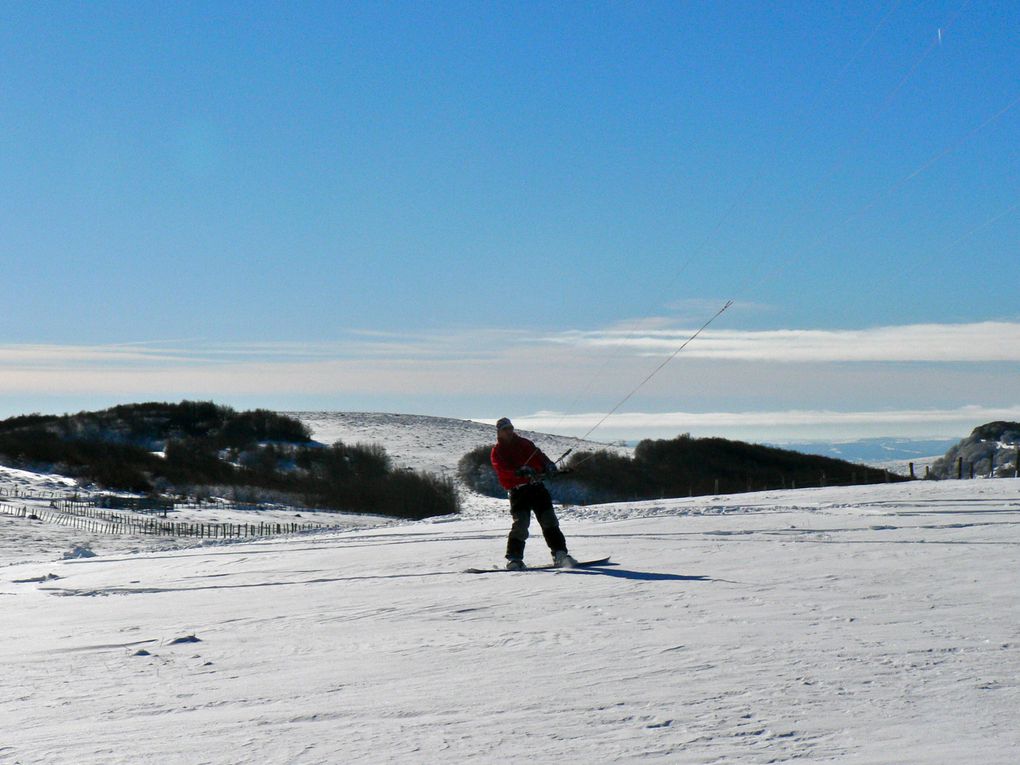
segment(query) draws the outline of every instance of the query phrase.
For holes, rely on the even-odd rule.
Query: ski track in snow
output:
[[[508,525],[506,502],[465,493],[463,517],[218,545],[188,545],[170,540],[82,536],[80,531],[0,515],[0,763],[195,763],[508,762],[772,763],[773,762],[942,763],[1016,763],[1020,751],[1020,612],[1015,579],[1020,556],[1020,480],[921,482],[560,508],[570,549],[581,558],[612,554],[613,565],[587,570],[473,576],[460,573],[469,566],[499,565]],[[401,416],[357,415],[372,430],[359,436],[350,418],[320,415],[322,428],[344,418],[344,440],[397,444],[419,467],[454,466],[473,428],[444,421],[445,456],[428,444],[429,419],[413,418],[413,434]],[[0,487],[40,491],[53,477],[0,471]],[[99,557],[60,560],[60,551],[89,540]],[[533,563],[545,562],[541,535],[533,535],[526,557]]]

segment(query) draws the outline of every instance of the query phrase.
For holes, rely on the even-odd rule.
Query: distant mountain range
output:
[[[841,441],[821,441],[787,442],[771,444],[782,448],[809,454],[813,454],[836,458],[852,462],[877,465],[897,461],[922,460],[928,458],[941,457],[952,447],[960,442],[961,438],[943,439],[918,439],[887,437]]]

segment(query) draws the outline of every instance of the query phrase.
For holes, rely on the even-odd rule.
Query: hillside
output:
[[[471,450],[481,447],[491,447],[495,441],[494,426],[468,420],[407,414],[351,412],[298,412],[283,413],[302,421],[318,442],[329,443],[339,440],[352,444],[369,443],[383,446],[396,466],[448,476],[455,476],[458,461]],[[569,437],[526,431],[518,431],[533,440],[555,459],[571,448],[575,451],[605,449],[621,454],[629,454],[632,450]]]
[[[133,491],[178,490],[217,483],[262,485],[268,488],[265,476],[241,476],[238,468],[243,464],[268,466],[260,458],[275,451],[270,443],[306,445],[310,442],[307,430],[298,421],[263,410],[242,413],[207,402],[183,402],[179,404],[155,403],[123,405],[96,412],[82,412],[72,415],[25,415],[0,421],[0,457],[6,465],[55,472],[112,489]]]
[[[902,481],[901,475],[887,475],[884,470],[838,459],[721,439],[688,439],[645,441],[635,449],[541,433],[520,431],[555,460],[570,449],[571,455],[562,463],[576,469],[574,474],[548,484],[555,500],[572,504],[642,499],[801,486]],[[371,443],[383,446],[396,465],[458,478],[474,491],[493,498],[505,497],[489,465],[489,452],[494,441],[493,426],[465,420],[404,414],[341,412],[288,412],[308,428],[316,440],[327,442],[337,439],[350,443]]]
[[[182,500],[227,496],[238,501],[277,503],[418,518],[457,512],[457,498],[452,482],[433,475],[394,468],[384,448],[371,444],[319,443],[311,439],[309,429],[296,418],[264,410],[241,412],[214,403],[185,401],[177,404],[151,403],[124,405],[101,411],[58,416],[33,414],[0,421],[0,465],[63,475],[104,489],[172,495]]]

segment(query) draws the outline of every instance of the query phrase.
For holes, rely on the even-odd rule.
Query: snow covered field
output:
[[[167,550],[146,549],[146,540],[107,539],[93,559],[17,554],[17,545],[42,532],[38,523],[0,516],[3,691],[0,695],[0,763],[101,763],[582,762],[760,763],[789,761],[875,763],[1014,763],[1020,760],[1020,601],[1016,583],[1020,552],[1020,481],[1007,479],[800,490],[563,509],[560,516],[573,553],[581,559],[611,554],[615,565],[593,570],[466,575],[466,567],[500,563],[508,523],[505,502],[468,495],[463,517],[298,537]],[[457,439],[445,456],[432,447],[432,464],[455,466],[463,445]],[[384,436],[346,441],[404,440],[412,459],[411,435],[397,427]],[[76,531],[53,526],[50,546],[69,546]],[[528,545],[529,563],[547,560],[539,534]]]

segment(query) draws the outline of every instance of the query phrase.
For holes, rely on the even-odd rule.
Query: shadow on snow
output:
[[[641,581],[713,581],[710,577],[697,575],[687,575],[637,571],[620,568],[614,562],[601,565],[570,569],[552,569],[553,572],[561,574],[597,576],[602,576]]]

